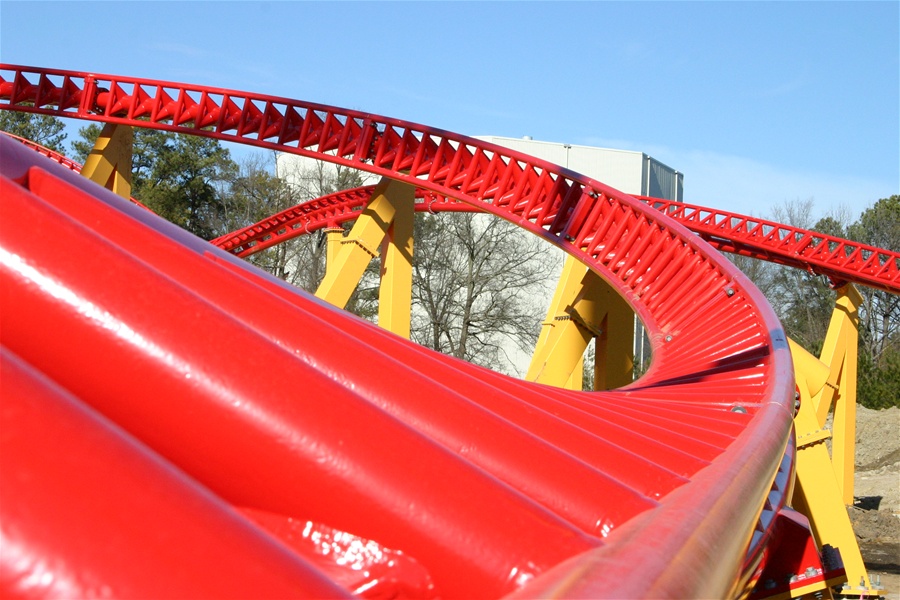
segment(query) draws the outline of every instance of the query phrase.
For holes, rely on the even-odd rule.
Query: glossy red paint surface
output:
[[[255,597],[314,598],[342,596],[342,591],[288,549],[261,533],[233,509],[20,359],[4,347],[0,352],[0,377],[4,383],[0,419],[0,453],[3,457],[0,491],[0,557],[0,590],[4,597],[48,597],[71,598],[108,597]]]
[[[531,385],[426,351],[319,302],[7,140],[0,140],[4,220],[0,221],[1,342],[7,350],[117,426],[224,504],[300,522],[315,522],[403,553],[422,567],[441,597],[496,596],[556,589],[561,578],[588,594],[607,597],[725,595],[737,588],[772,519],[785,500],[784,486],[772,485],[787,459],[794,383],[785,337],[770,307],[738,271],[685,228],[629,196],[565,169],[462,136],[382,117],[281,98],[161,82],[0,65],[0,107],[177,131],[314,156],[403,181],[509,219],[571,253],[603,275],[635,309],[650,331],[655,364],[643,379],[619,390],[590,395]],[[276,545],[278,536],[256,526],[253,534]],[[275,595],[261,586],[255,596]]]

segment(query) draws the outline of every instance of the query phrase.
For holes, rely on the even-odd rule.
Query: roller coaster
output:
[[[0,234],[2,422],[0,429],[0,589],[5,597],[346,597],[781,598],[879,594],[866,574],[844,505],[852,501],[857,285],[900,292],[900,254],[841,239],[712,209],[626,195],[576,172],[473,138],[373,114],[271,96],[151,80],[0,64],[0,108],[104,123],[104,132],[85,166],[0,136]],[[518,380],[423,348],[408,340],[411,218],[424,209],[483,212],[514,223],[570,256],[526,380]],[[132,126],[191,134],[319,159],[381,176],[380,184],[306,202],[208,243],[128,201]],[[762,293],[717,250],[778,262],[828,276],[838,294],[823,356],[814,357],[790,342]],[[329,268],[315,298],[248,264],[241,257],[323,227],[329,231]],[[379,327],[339,310],[373,256],[383,259]],[[635,316],[645,325],[652,348],[652,365],[634,382],[620,325]],[[594,392],[567,388],[581,352],[593,336],[603,371]],[[834,410],[832,456],[825,447],[825,417]]]

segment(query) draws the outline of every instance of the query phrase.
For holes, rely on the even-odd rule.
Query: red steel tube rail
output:
[[[767,528],[788,492],[775,476],[788,470],[794,382],[786,339],[770,306],[742,274],[687,229],[632,197],[558,166],[460,135],[380,116],[271,96],[125,77],[0,65],[0,108],[181,132],[310,156],[409,183],[505,218],[572,254],[605,278],[630,303],[649,331],[655,362],[643,379],[618,391],[579,394],[530,385],[441,357],[336,311],[216,249],[7,140],[0,140],[4,214],[0,229],[2,299],[0,338],[5,351],[111,421],[137,443],[231,506],[285,520],[312,519],[404,552],[429,572],[436,593],[449,597],[544,593],[604,596],[721,596],[738,593],[764,549]],[[26,582],[45,549],[24,529],[16,540],[30,562],[0,560],[0,568]],[[284,530],[254,526],[259,539],[293,543]],[[122,581],[95,562],[115,593]],[[106,497],[111,488],[101,482],[84,493]],[[261,560],[250,548],[240,555],[250,562]],[[198,577],[215,577],[209,564]],[[300,555],[295,569],[309,573]],[[261,582],[259,595],[274,594]]]

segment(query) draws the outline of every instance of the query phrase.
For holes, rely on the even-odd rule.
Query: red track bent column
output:
[[[720,596],[736,592],[762,550],[769,521],[788,493],[783,485],[772,486],[789,440],[794,382],[784,333],[760,294],[739,272],[685,229],[635,199],[565,169],[465,137],[378,116],[274,97],[120,77],[1,66],[0,107],[190,133],[311,156],[394,178],[507,218],[580,258],[610,282],[632,305],[651,333],[655,362],[645,378],[621,390],[585,395],[529,385],[429,352],[315,301],[64,170],[2,140],[4,220],[0,225],[3,291],[2,346],[76,398],[98,410],[170,464],[232,506],[284,520],[320,522],[404,553],[425,567],[438,595],[464,597],[545,590],[602,596]],[[265,539],[287,535],[268,520],[256,532]]]

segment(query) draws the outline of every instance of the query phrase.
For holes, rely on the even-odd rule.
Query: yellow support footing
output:
[[[103,186],[124,198],[130,198],[131,193],[133,140],[133,128],[123,125],[106,124],[81,170],[81,175]]]

